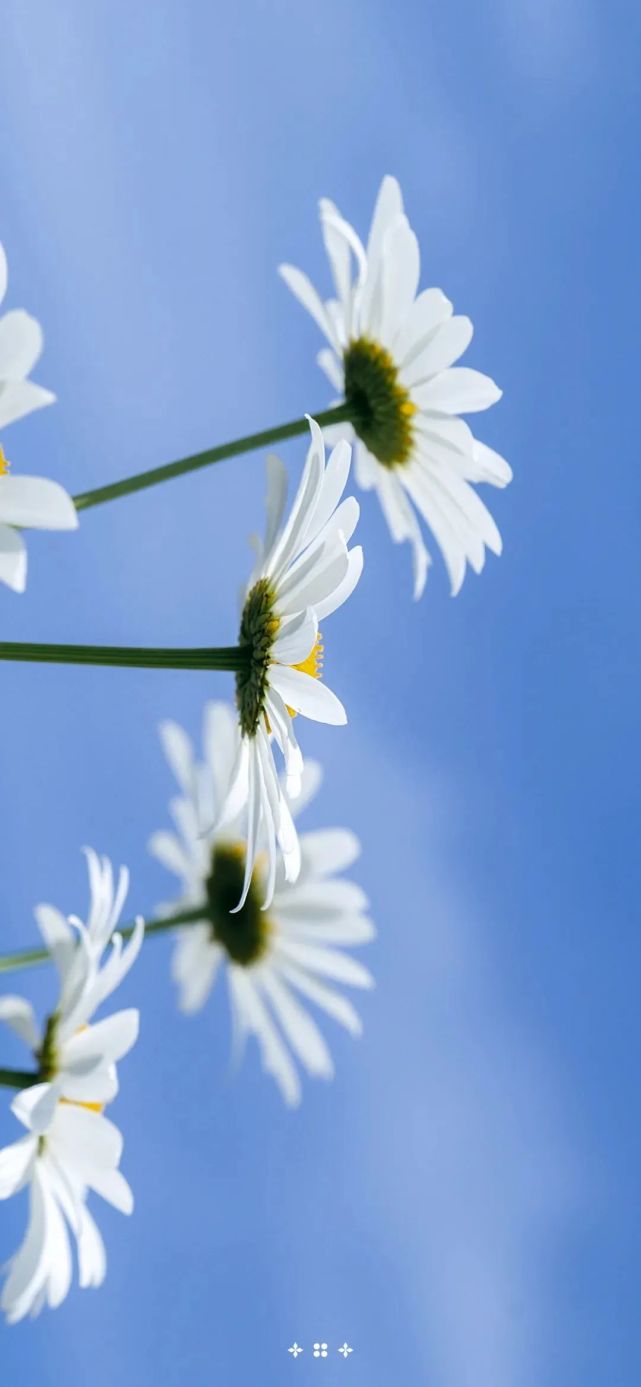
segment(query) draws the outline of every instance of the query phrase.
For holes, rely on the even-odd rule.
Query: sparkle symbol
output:
[[[288,1352],[293,1355],[294,1359],[296,1359],[298,1355],[304,1351],[302,1347],[298,1345],[296,1340],[293,1345],[288,1349]]]
[[[317,1358],[321,1357],[325,1359],[328,1355],[328,1345],[324,1342],[319,1343],[314,1343],[313,1348],[313,1356]]]
[[[353,1353],[353,1349],[345,1342],[344,1342],[343,1346],[339,1347],[338,1351],[344,1358],[346,1360],[349,1354]]]

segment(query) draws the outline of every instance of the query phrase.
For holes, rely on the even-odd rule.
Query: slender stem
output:
[[[78,645],[35,643],[2,642],[0,646],[0,661],[11,661],[151,668],[238,671],[246,669],[247,653],[244,647],[169,648]]]
[[[204,903],[202,906],[189,908],[169,916],[151,920],[145,923],[145,937],[166,932],[180,926],[201,921],[207,916],[207,907]],[[50,959],[49,951],[43,948],[22,950],[11,954],[0,956],[0,974],[34,966],[46,962]],[[134,925],[130,924],[120,928],[117,932],[126,940],[133,933]]]
[[[15,1070],[6,1068],[0,1068],[0,1086],[22,1089],[32,1086],[40,1081],[38,1073],[30,1071]]]
[[[237,455],[264,447],[306,433],[308,429],[307,415],[285,424],[271,428],[137,474],[75,496],[74,503],[78,511],[118,498]],[[350,420],[350,407],[345,403],[318,413],[314,416],[321,427]]]

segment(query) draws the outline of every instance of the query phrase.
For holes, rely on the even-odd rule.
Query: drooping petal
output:
[[[82,1205],[80,1221],[77,1238],[78,1248],[78,1263],[79,1283],[81,1288],[98,1287],[103,1283],[106,1273],[106,1253],[104,1243],[99,1230],[87,1207]]]

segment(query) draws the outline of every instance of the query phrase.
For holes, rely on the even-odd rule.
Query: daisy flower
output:
[[[262,909],[268,865],[262,852],[256,856],[241,910],[233,910],[244,882],[248,847],[245,837],[246,815],[215,829],[217,806],[224,800],[238,733],[234,715],[228,706],[211,702],[204,711],[204,762],[197,761],[185,732],[173,723],[163,724],[160,736],[182,792],[170,804],[175,830],[156,832],[150,840],[150,851],[181,880],[181,899],[166,909],[203,907],[203,919],[179,930],[172,967],[181,1009],[191,1014],[203,1007],[221,970],[226,974],[235,1028],[240,1037],[255,1034],[265,1069],[275,1078],[287,1104],[300,1102],[300,1083],[294,1056],[310,1074],[328,1078],[334,1073],[331,1056],[323,1036],[301,1000],[311,1002],[356,1035],[362,1030],[358,1014],[335,984],[362,987],[372,986],[371,973],[344,951],[347,946],[367,943],[375,934],[362,888],[338,875],[351,866],[360,851],[356,837],[345,828],[306,833],[300,839],[301,868],[297,883],[291,883],[280,866],[269,910]],[[321,776],[317,764],[307,761],[295,811],[300,812],[316,792]]]
[[[36,1060],[43,1110],[49,1111],[50,1087],[56,1100],[103,1105],[115,1097],[118,1087],[115,1063],[129,1051],[138,1036],[139,1015],[137,1009],[125,1009],[91,1025],[96,1010],[123,981],[139,954],[144,934],[144,921],[138,918],[130,941],[126,948],[120,935],[115,935],[105,962],[102,956],[112,935],[92,933],[103,899],[96,897],[96,854],[89,855],[92,904],[87,926],[74,916],[67,920],[51,905],[39,905],[34,912],[41,934],[59,975],[59,999],[41,1029],[30,1002],[17,995],[0,996],[0,1017],[29,1048]],[[122,907],[127,878],[123,874],[114,902]],[[112,902],[110,920],[111,932],[117,922]],[[41,1117],[36,1110],[32,1117],[37,1124]],[[102,863],[102,872],[112,869]]]
[[[454,595],[460,590],[468,562],[477,573],[483,568],[486,546],[499,555],[502,541],[493,519],[471,484],[483,482],[503,488],[513,475],[504,459],[476,439],[459,415],[486,409],[502,395],[492,379],[470,368],[454,366],[472,340],[472,325],[468,317],[456,315],[441,289],[429,288],[418,293],[420,259],[417,239],[404,212],[400,186],[388,175],[381,184],[366,248],[332,203],[324,198],[320,204],[321,228],[335,286],[335,296],[324,302],[305,274],[288,264],[279,268],[285,282],[314,319],[330,345],[319,353],[318,362],[350,410],[350,420],[358,440],[356,466],[359,485],[377,492],[393,541],[408,541],[412,545],[415,598],[422,593],[430,561],[414,507],[428,524],[443,555]],[[345,435],[344,424],[335,433]]]
[[[288,793],[294,798],[300,788],[303,760],[294,729],[295,714],[333,725],[346,723],[346,712],[335,694],[321,680],[323,649],[319,627],[350,596],[361,574],[363,559],[361,547],[348,548],[360,512],[356,498],[342,499],[350,468],[351,449],[344,440],[337,445],[326,464],[322,433],[315,420],[309,419],[312,439],[301,480],[287,520],[283,521],[287,494],[286,472],[278,457],[268,458],[267,528],[264,543],[256,541],[257,561],[247,589],[241,615],[239,644],[247,652],[247,665],[236,677],[236,693],[241,736],[223,819],[234,818],[241,806],[248,804],[247,851],[239,910],[249,893],[260,834],[264,838],[269,866],[265,883],[265,906],[273,897],[278,847],[283,855],[287,878],[294,881],[300,869],[300,853],[289,805],[279,781],[274,758],[274,742],[284,756]]]
[[[99,1285],[105,1277],[106,1259],[102,1238],[87,1207],[87,1195],[92,1190],[126,1214],[133,1208],[132,1192],[118,1169],[123,1141],[117,1128],[101,1112],[118,1090],[115,1063],[127,1053],[137,1038],[139,1017],[136,1009],[125,1010],[92,1024],[98,1006],[114,991],[132,966],[141,948],[145,922],[138,920],[126,949],[120,935],[113,935],[127,890],[128,874],[123,868],[115,885],[111,864],[87,849],[91,899],[87,924],[71,916],[68,921],[53,906],[41,905],[35,911],[41,934],[59,974],[60,991],[57,1005],[40,1030],[29,1002],[17,996],[0,997],[0,1017],[29,1047],[37,1063],[36,1083],[16,1095],[11,1109],[27,1130],[26,1136],[0,1152],[0,1198],[5,1199],[29,1185],[30,1213],[25,1242],[12,1260],[0,1303],[10,1324],[38,1311],[46,1304],[57,1307],[69,1292],[72,1270],[69,1229],[76,1237],[80,1286]]]
[[[88,1105],[61,1101],[50,1084],[41,1084],[20,1092],[11,1103],[12,1111],[26,1129],[26,1135],[0,1152],[0,1199],[7,1199],[28,1185],[29,1191],[29,1221],[24,1241],[10,1263],[0,1302],[8,1323],[15,1323],[29,1314],[34,1317],[46,1305],[55,1308],[66,1298],[72,1280],[72,1260],[69,1231],[76,1237],[79,1283],[82,1288],[101,1285],[106,1271],[106,1257],[103,1239],[87,1206],[87,1192],[93,1191],[126,1215],[133,1210],[133,1195],[118,1167],[123,1146],[121,1134],[114,1124]]]
[[[9,475],[9,464],[0,445],[0,579],[17,592],[25,591],[28,558],[20,529],[29,528],[57,530],[78,528],[78,516],[72,499],[60,484],[43,478]],[[19,308],[0,316],[0,429],[55,400],[55,395],[27,378],[42,352],[43,340],[42,330],[37,320]],[[0,244],[0,303],[4,297],[7,283],[7,265],[5,253]]]

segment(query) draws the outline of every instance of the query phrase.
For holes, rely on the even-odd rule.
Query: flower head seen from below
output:
[[[335,296],[324,302],[305,274],[288,264],[279,267],[285,282],[314,319],[330,344],[318,354],[319,363],[349,409],[352,428],[357,438],[356,473],[361,487],[376,489],[393,541],[408,541],[412,545],[415,598],[422,593],[430,561],[414,507],[431,530],[443,554],[454,595],[461,589],[467,562],[477,573],[483,569],[486,547],[499,554],[503,545],[494,520],[474,489],[476,482],[505,487],[513,474],[503,458],[475,438],[459,415],[487,409],[502,393],[490,378],[470,368],[454,366],[472,340],[472,324],[467,317],[456,315],[441,289],[429,288],[419,293],[420,259],[418,243],[405,214],[400,187],[389,175],[381,184],[366,248],[332,203],[323,198],[320,205],[322,231],[334,282]],[[335,433],[344,435],[350,425],[337,425]]]
[[[87,925],[44,904],[35,909],[41,935],[59,974],[59,998],[43,1027],[39,1028],[31,1004],[20,996],[0,996],[0,1017],[28,1047],[35,1061],[34,1084],[17,1095],[11,1109],[27,1129],[27,1136],[0,1152],[0,1198],[7,1198],[28,1184],[30,1192],[30,1218],[25,1241],[11,1263],[0,1303],[10,1323],[39,1311],[45,1303],[56,1307],[68,1293],[71,1279],[71,1257],[68,1229],[76,1236],[80,1286],[101,1284],[106,1266],[103,1243],[86,1203],[91,1189],[125,1213],[132,1211],[132,1195],[118,1168],[122,1146],[120,1133],[102,1112],[118,1091],[116,1064],[131,1049],[138,1035],[138,1010],[129,1008],[94,1023],[94,1013],[126,976],[137,957],[143,941],[144,923],[139,918],[127,947],[114,931],[127,887],[127,872],[121,872],[115,891],[110,863],[88,852],[92,901]]]
[[[300,855],[289,804],[278,777],[274,756],[275,743],[284,757],[288,795],[295,799],[300,787],[303,761],[294,726],[295,714],[333,725],[346,723],[345,709],[321,678],[323,646],[319,627],[353,592],[362,571],[363,557],[361,547],[348,548],[360,513],[356,498],[342,499],[349,475],[351,450],[345,440],[337,445],[326,463],[322,432],[314,420],[309,420],[312,438],[302,477],[288,517],[284,520],[287,492],[286,471],[278,458],[268,458],[267,528],[264,543],[257,541],[257,561],[247,589],[241,615],[239,645],[246,651],[247,666],[235,677],[240,740],[222,820],[234,818],[242,806],[248,804],[247,853],[238,909],[242,907],[249,891],[261,836],[268,859],[264,903],[267,908],[273,896],[279,848],[288,880],[296,880],[300,867]]]
[[[204,762],[197,762],[187,735],[173,723],[162,727],[164,747],[180,786],[180,794],[170,802],[175,831],[157,831],[149,842],[152,853],[181,880],[182,896],[169,909],[203,907],[203,919],[179,929],[172,967],[182,1011],[194,1013],[205,1005],[220,970],[226,973],[235,1029],[240,1039],[252,1033],[257,1039],[265,1069],[275,1078],[287,1104],[297,1105],[302,1092],[293,1054],[310,1074],[330,1079],[334,1067],[325,1039],[301,1000],[312,1003],[356,1035],[362,1027],[356,1010],[335,984],[365,988],[372,986],[370,972],[344,949],[366,943],[375,935],[362,888],[339,875],[352,865],[359,852],[358,840],[345,828],[306,833],[300,837],[301,870],[297,882],[291,883],[280,865],[269,910],[262,909],[268,864],[259,844],[242,909],[233,910],[247,869],[246,811],[234,822],[207,830],[203,826],[215,823],[216,805],[225,797],[236,737],[234,713],[226,705],[213,703],[206,706],[204,724]],[[304,808],[318,788],[321,773],[315,762],[306,762],[295,812]]]
[[[78,518],[73,501],[61,485],[46,478],[12,475],[4,450],[0,445],[0,579],[17,592],[23,592],[26,586],[27,556],[24,539],[20,531],[25,528],[64,530],[77,528]],[[38,320],[19,308],[0,316],[0,430],[35,410],[55,401],[55,396],[28,378],[42,351],[43,337]],[[7,283],[7,265],[5,253],[0,244],[0,303],[4,297]]]

